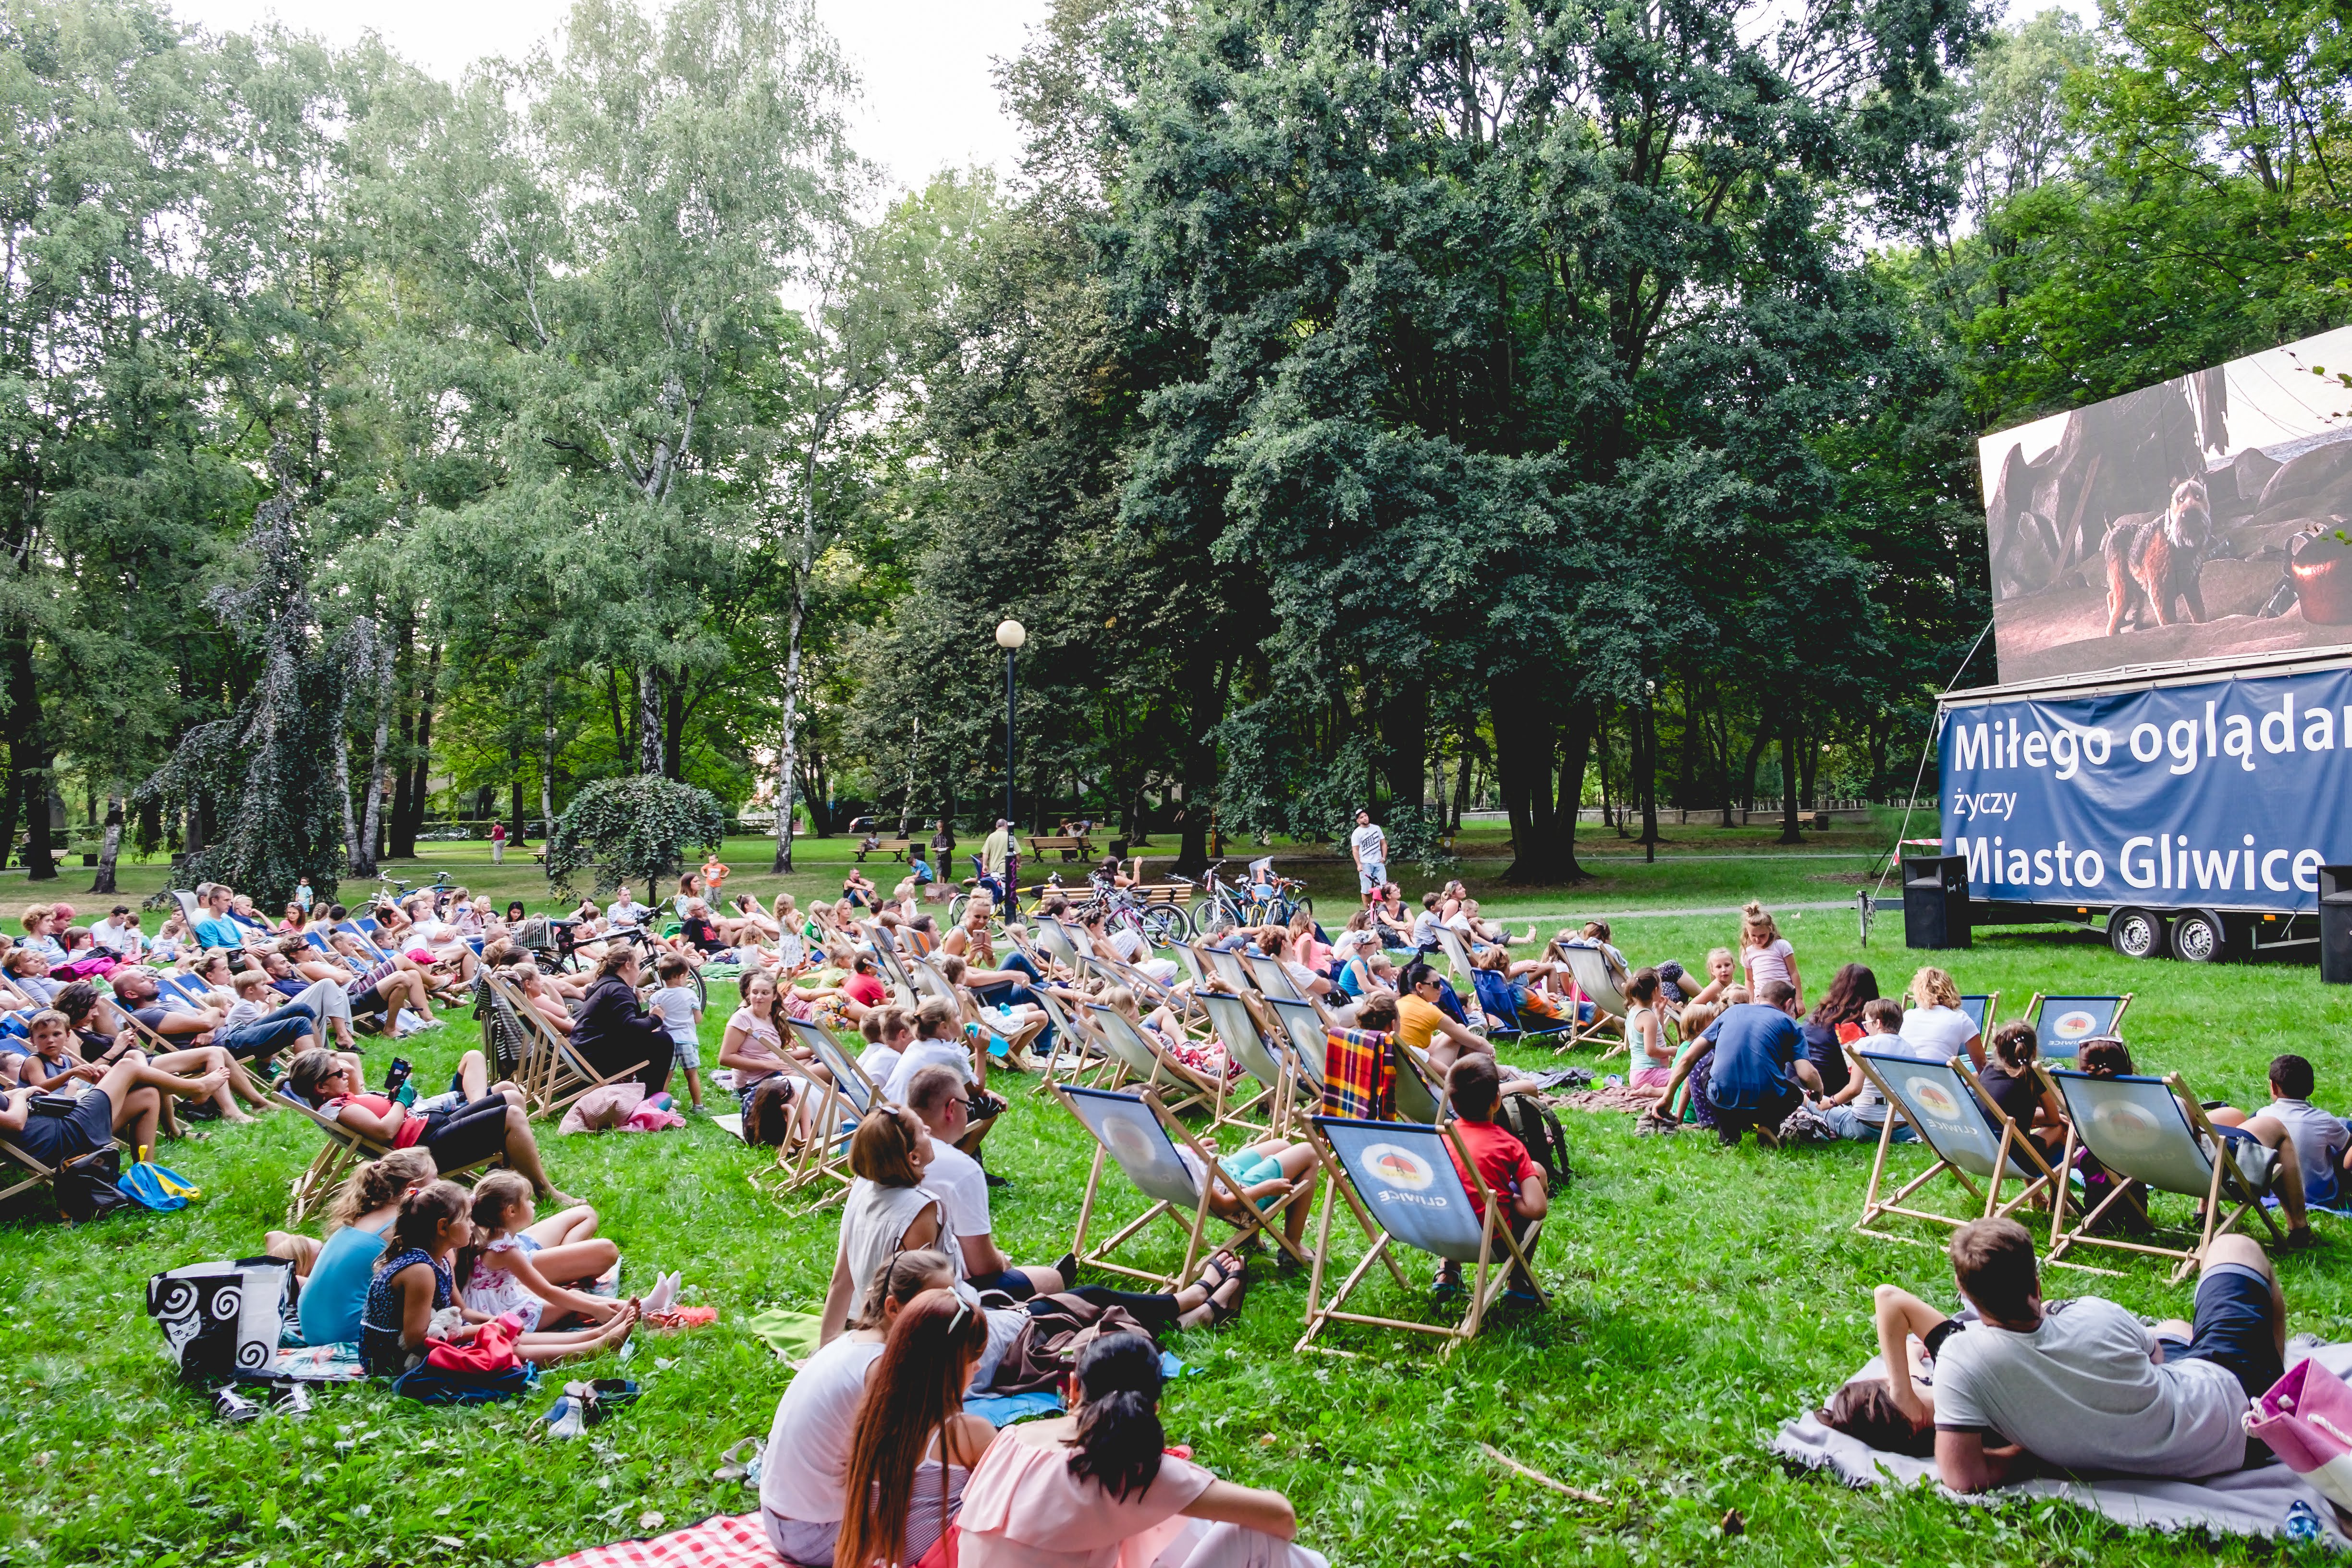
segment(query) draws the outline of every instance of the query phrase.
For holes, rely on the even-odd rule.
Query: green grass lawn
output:
[[[1871,1148],[1722,1152],[1709,1139],[1634,1140],[1628,1119],[1568,1114],[1577,1179],[1558,1200],[1538,1265],[1556,1300],[1549,1314],[1513,1316],[1442,1368],[1423,1342],[1349,1327],[1326,1336],[1360,1358],[1294,1357],[1305,1282],[1260,1262],[1236,1325],[1178,1336],[1172,1347],[1198,1370],[1167,1396],[1169,1433],[1229,1478],[1285,1489],[1299,1506],[1303,1539],[1343,1565],[1549,1562],[1994,1564],[2206,1562],[2212,1545],[2132,1533],[2059,1504],[1967,1510],[1933,1495],[1866,1494],[1786,1468],[1761,1447],[1775,1424],[1822,1395],[1871,1354],[1868,1288],[1885,1279],[1951,1300],[1939,1252],[1853,1235]],[[141,1289],[156,1270],[257,1251],[315,1138],[283,1114],[164,1152],[206,1195],[184,1214],[0,1227],[0,1316],[9,1348],[0,1387],[0,1562],[14,1563],[528,1563],[590,1543],[754,1506],[750,1492],[709,1479],[727,1446],[766,1426],[786,1373],[737,1321],[762,1303],[814,1309],[833,1258],[834,1216],[790,1219],[747,1184],[760,1159],[703,1121],[669,1135],[544,1140],[558,1184],[600,1206],[633,1286],[675,1268],[721,1321],[695,1335],[644,1339],[625,1370],[646,1389],[639,1405],[570,1445],[530,1435],[552,1390],[499,1409],[424,1410],[368,1386],[329,1393],[310,1417],[223,1427],[173,1378]],[[2000,991],[2009,1015],[2034,990],[2135,990],[2126,1029],[2144,1068],[2183,1070],[2201,1095],[2257,1103],[2268,1057],[2292,1047],[2316,1061],[2323,1104],[2352,1105],[2352,994],[2324,989],[2312,968],[2126,963],[2094,936],[1997,932],[1948,961],[1967,991]],[[989,1161],[1014,1183],[994,1195],[999,1237],[1016,1261],[1048,1261],[1070,1240],[1088,1153],[1077,1128],[1017,1078]],[[1780,904],[1851,898],[1853,884],[1808,879],[1865,869],[1871,847],[1853,844],[1852,858],[1605,866],[1600,883],[1513,899],[1529,911],[1721,907],[1755,889]],[[2280,1261],[2294,1330],[2352,1336],[2352,1228],[2321,1216],[2322,1247]],[[1880,940],[1864,953],[1850,912],[1792,912],[1785,923],[1814,995],[1841,962],[1866,958],[1893,990],[1920,958]],[[1698,961],[1733,931],[1722,915],[1628,920],[1617,938],[1635,962]],[[2185,1315],[2190,1300],[2149,1265],[2125,1263],[2121,1279],[2055,1271],[2053,1295],[2096,1289],[2145,1314]],[[1607,1502],[1581,1503],[1499,1473],[1478,1455],[1482,1440]],[[463,1018],[403,1047],[427,1082],[474,1037]],[[2231,1542],[2224,1560],[2294,1555]],[[1382,1284],[1372,1310],[1414,1310]]]

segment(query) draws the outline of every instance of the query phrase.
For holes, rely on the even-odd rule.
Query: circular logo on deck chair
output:
[[[1132,1166],[1149,1164],[1157,1152],[1150,1133],[1144,1128],[1122,1116],[1106,1118],[1102,1134],[1104,1142],[1121,1163]]]
[[[2088,1038],[2098,1031],[2101,1026],[2095,1015],[2085,1009],[2074,1008],[2060,1013],[2051,1026],[2052,1036],[2057,1040],[2073,1042]]]
[[[1385,1184],[1402,1190],[1418,1192],[1430,1188],[1434,1179],[1434,1173],[1430,1163],[1416,1153],[1393,1144],[1382,1142],[1366,1145],[1362,1156],[1366,1172]]]
[[[1904,1089],[1924,1112],[1940,1121],[1953,1121],[1958,1120],[1960,1109],[1958,1101],[1944,1082],[1923,1077],[1906,1079]]]
[[[2150,1148],[2160,1141],[2161,1133],[2157,1120],[2140,1106],[2126,1101],[2109,1101],[2096,1106],[2092,1112],[2092,1122],[2117,1148],[2134,1150]]]

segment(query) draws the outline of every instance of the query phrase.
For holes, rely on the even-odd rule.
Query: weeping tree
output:
[[[724,809],[715,796],[700,788],[646,773],[601,781],[580,791],[554,824],[546,848],[545,866],[551,883],[567,897],[575,895],[574,877],[583,869],[593,869],[593,889],[599,896],[626,882],[656,891],[661,883],[677,875],[690,851],[716,849],[726,827]]]
[[[137,802],[194,811],[208,805],[215,830],[212,841],[185,866],[188,879],[226,882],[267,907],[289,899],[305,876],[321,894],[331,894],[343,869],[350,805],[344,786],[344,723],[353,684],[373,673],[368,652],[381,643],[376,628],[362,621],[339,637],[328,638],[318,622],[310,588],[310,565],[299,526],[299,503],[281,452],[272,454],[280,489],[257,510],[244,545],[253,571],[244,581],[215,589],[207,606],[253,659],[257,679],[232,716],[189,730],[167,762],[137,790]]]

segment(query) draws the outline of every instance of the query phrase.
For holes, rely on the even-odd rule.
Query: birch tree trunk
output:
[[[793,598],[788,624],[787,655],[783,679],[782,739],[780,756],[776,824],[777,843],[771,874],[786,874],[793,870],[793,818],[797,772],[797,700],[799,693],[803,633],[805,618],[805,572],[796,572]]]
[[[365,785],[366,795],[359,853],[351,868],[355,876],[364,877],[377,874],[376,847],[382,817],[383,771],[389,739],[389,725],[394,701],[392,661],[388,658],[382,661],[371,763]]]
[[[638,773],[650,776],[660,776],[664,770],[662,726],[656,675],[649,666],[639,670],[637,700]]]
[[[551,842],[554,823],[551,780],[556,753],[557,726],[555,715],[555,695],[553,683],[550,681],[546,689],[540,793],[541,814],[541,826],[543,843]]]

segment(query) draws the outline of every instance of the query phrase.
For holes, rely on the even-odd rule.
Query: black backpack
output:
[[[1521,1142],[1531,1160],[1545,1172],[1548,1191],[1557,1194],[1573,1176],[1562,1125],[1550,1107],[1536,1095],[1516,1093],[1504,1096],[1498,1108],[1496,1121]]]
[[[60,1215],[68,1221],[79,1223],[100,1217],[132,1202],[119,1187],[121,1170],[118,1148],[110,1144],[105,1148],[65,1163],[58,1171],[53,1184]]]

